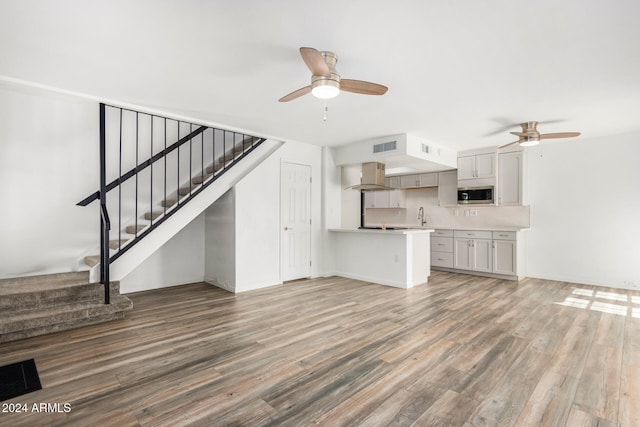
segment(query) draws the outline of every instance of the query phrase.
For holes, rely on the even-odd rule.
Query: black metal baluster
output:
[[[213,168],[212,172],[215,178],[216,172],[216,130],[213,128],[211,128],[211,167]]]
[[[110,280],[109,274],[110,270],[109,247],[109,238],[110,222],[108,216],[106,205],[107,198],[106,197],[106,109],[105,104],[100,103],[99,111],[100,129],[100,199],[100,220],[101,224],[100,237],[100,281],[104,286],[104,300],[105,304],[110,304],[110,288],[109,284]]]
[[[203,181],[204,184],[205,167],[204,169],[204,131],[201,135],[201,178]]]
[[[138,232],[138,184],[139,186],[138,177],[138,172],[137,168],[139,160],[139,114],[140,113],[136,112],[136,121],[135,130],[136,134],[135,139],[135,151],[136,149],[135,158],[136,171],[135,174],[135,205],[134,238],[137,238]]]
[[[193,158],[193,150],[192,143],[193,139],[191,138],[189,141],[189,183],[190,195],[191,193],[192,184],[193,176],[192,170]],[[189,124],[190,128],[190,134],[193,130],[193,124],[191,123]]]
[[[120,109],[120,115],[119,138],[119,167],[118,176],[119,180],[118,189],[118,243],[118,251],[120,248],[121,242],[122,222],[121,224],[122,210],[122,196],[121,181],[120,181],[122,174],[122,143],[123,121],[123,111],[124,110]]]
[[[153,162],[150,166],[150,208],[151,210],[150,215],[151,221],[151,225],[153,225],[153,219],[154,215],[153,206]],[[151,114],[150,119],[150,125],[151,123],[150,130],[150,156],[153,157],[153,117]]]

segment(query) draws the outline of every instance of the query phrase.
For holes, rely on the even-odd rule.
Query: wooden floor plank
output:
[[[44,388],[11,401],[28,404],[66,402],[72,407],[69,413],[0,413],[0,425],[23,426],[69,425],[140,426],[223,425],[274,426],[327,425],[333,426],[394,425],[477,427],[482,426],[513,426],[640,425],[640,293],[529,278],[518,282],[433,271],[428,284],[408,290],[337,277],[312,279],[235,295],[203,282],[133,294],[134,309],[122,320],[0,345],[0,364],[35,358]]]

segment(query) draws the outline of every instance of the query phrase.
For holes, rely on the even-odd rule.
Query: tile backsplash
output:
[[[406,195],[406,208],[366,209],[365,221],[368,226],[390,225],[421,225],[417,215],[420,207],[424,208],[426,222],[425,226],[445,228],[446,227],[485,226],[528,228],[530,224],[530,206],[462,206],[442,207],[438,205],[437,189],[425,189],[407,190]]]

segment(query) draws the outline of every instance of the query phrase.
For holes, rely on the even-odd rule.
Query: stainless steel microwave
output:
[[[458,204],[494,204],[494,186],[489,187],[472,187],[458,188]]]

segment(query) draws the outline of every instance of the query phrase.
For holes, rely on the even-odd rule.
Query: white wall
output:
[[[282,161],[311,165],[312,180],[311,205],[312,232],[311,241],[312,277],[320,276],[323,271],[323,260],[322,181],[322,147],[296,142],[287,142],[249,173],[235,185],[232,193],[215,203],[207,210],[206,231],[205,277],[208,281],[233,292],[242,292],[283,283],[281,273],[280,179]]]
[[[79,262],[90,249],[99,245],[99,216],[97,204],[79,208],[74,204],[98,189],[98,165],[98,103],[69,96],[32,89],[19,89],[0,83],[0,199],[3,205],[0,209],[0,278],[73,271],[79,268]]]
[[[640,288],[640,191],[638,187],[640,183],[640,133],[597,138],[582,137],[574,139],[545,141],[537,146],[528,149],[527,162],[528,171],[527,180],[531,210],[531,224],[527,244],[527,268],[529,276],[557,280],[624,288]]]
[[[204,213],[197,217],[143,262],[129,274],[120,280],[120,287],[121,293],[128,293],[151,289],[156,289],[190,283],[199,282],[204,280],[205,217]]]

